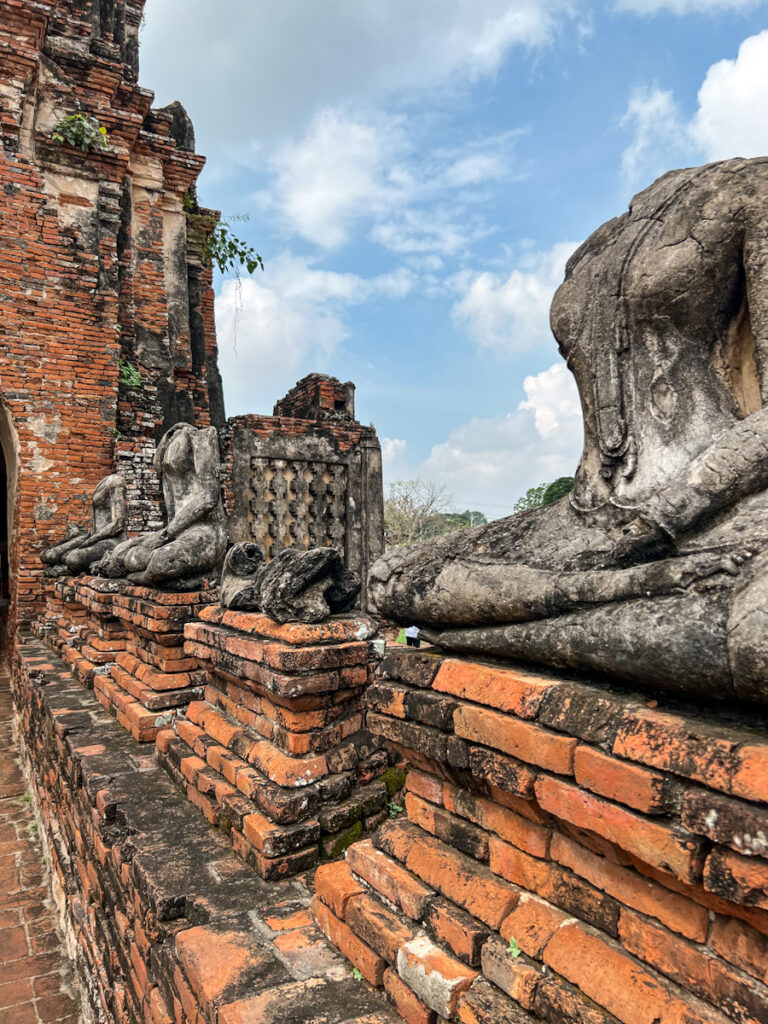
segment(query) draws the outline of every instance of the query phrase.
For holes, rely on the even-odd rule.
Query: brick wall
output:
[[[165,428],[181,418],[204,425],[224,420],[216,358],[211,271],[201,263],[202,244],[216,217],[205,210],[186,216],[181,197],[193,186],[204,161],[170,137],[175,121],[168,111],[151,111],[152,94],[138,85],[138,32],[144,0],[4,0],[0,39],[0,406],[0,435],[11,478],[16,481],[10,556],[12,587],[11,619],[30,620],[41,600],[39,551],[63,533],[67,521],[88,521],[95,483],[115,468],[123,472],[137,501],[131,507],[131,528],[137,532],[158,523],[157,486],[148,467],[148,449]],[[52,143],[49,134],[62,117],[77,110],[97,117],[110,133],[110,149],[85,153]],[[143,381],[138,389],[119,384],[119,358],[138,368]]]
[[[609,688],[423,652],[389,651],[380,680],[367,690],[368,728],[390,741],[411,764],[403,819],[386,823],[372,839],[349,848],[346,862],[318,871],[315,911],[319,925],[373,985],[382,985],[407,1022],[433,1024],[443,1018],[470,1024],[519,1024],[544,1020],[554,1024],[664,1024],[757,1024],[768,1019],[768,750],[764,725],[732,708],[663,707],[658,700]]]
[[[383,551],[383,499],[380,445],[374,427],[361,425],[354,417],[354,385],[318,373],[303,378],[275,407],[275,416],[248,415],[230,418],[222,432],[222,459],[225,508],[229,517],[229,532],[232,542],[251,541],[259,546],[267,561],[285,547],[334,546],[340,551],[348,567],[359,573],[363,582],[359,607],[367,607],[367,569]]]

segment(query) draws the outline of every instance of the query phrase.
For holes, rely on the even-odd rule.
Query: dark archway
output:
[[[11,569],[13,522],[16,488],[17,448],[15,434],[5,406],[0,401],[0,660],[5,653],[12,588]]]

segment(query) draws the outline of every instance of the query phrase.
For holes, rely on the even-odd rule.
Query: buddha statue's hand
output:
[[[649,560],[668,553],[674,549],[674,541],[666,531],[648,515],[642,514],[616,530],[613,554],[617,563],[634,563]]]

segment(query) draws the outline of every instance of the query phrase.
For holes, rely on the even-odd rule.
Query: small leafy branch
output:
[[[514,937],[510,937],[508,946],[507,951],[513,958],[517,959],[521,954],[521,950],[519,946]]]
[[[107,129],[95,117],[80,113],[74,113],[63,118],[53,130],[51,136],[52,140],[59,145],[68,144],[85,152],[94,149],[107,149],[109,144]]]
[[[363,980],[363,976],[361,971],[357,968],[353,968],[352,975],[355,980],[359,982]]]
[[[389,801],[386,805],[388,812],[390,818],[394,818],[402,814],[405,808],[401,805],[398,804],[393,801]]]
[[[223,275],[228,271],[238,272],[239,268],[244,266],[250,275],[258,268],[264,269],[262,258],[254,249],[232,234],[226,224],[219,223],[208,238],[203,251],[203,261],[208,264],[214,264]]]
[[[142,386],[142,379],[140,371],[134,365],[119,358],[118,362],[119,378],[119,383],[128,387],[139,388]]]

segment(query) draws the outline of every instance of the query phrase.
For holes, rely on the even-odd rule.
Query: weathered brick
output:
[[[603,796],[648,814],[660,813],[667,809],[669,799],[665,790],[669,789],[669,778],[658,772],[653,772],[630,763],[618,760],[590,747],[580,746],[575,750],[574,771],[576,782],[581,786]]]
[[[572,785],[553,778],[541,778],[536,785],[536,795],[541,806],[554,815],[579,827],[595,832],[652,865],[667,871],[683,881],[695,881],[700,877],[702,849],[701,840],[640,817],[632,812],[586,793]]]
[[[604,857],[600,857],[562,834],[556,832],[552,839],[551,852],[552,858],[623,904],[659,920],[674,931],[694,941],[705,942],[709,925],[709,918],[706,908],[664,888],[630,868],[624,867]]]
[[[413,939],[399,949],[397,957],[398,975],[416,994],[424,1003],[444,1018],[450,1018],[456,1009],[459,996],[467,990],[477,976],[477,972],[445,953],[424,935]]]

